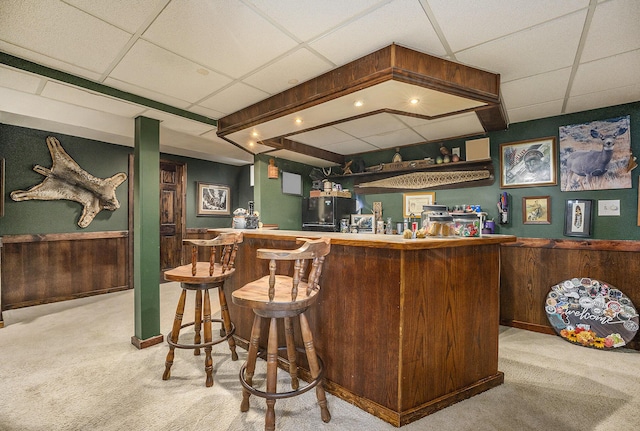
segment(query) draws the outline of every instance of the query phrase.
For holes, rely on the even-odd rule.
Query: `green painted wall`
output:
[[[128,173],[128,156],[134,152],[132,148],[56,133],[8,125],[0,123],[0,157],[5,159],[5,216],[0,218],[0,235],[111,231],[128,230],[128,209],[127,194],[129,178],[117,188],[116,194],[121,206],[117,211],[101,211],[88,227],[83,229],[77,225],[82,209],[80,204],[70,201],[31,201],[15,202],[9,196],[11,191],[28,189],[42,181],[44,177],[33,170],[33,166],[37,164],[50,169],[52,162],[46,143],[46,137],[51,135],[57,138],[65,150],[81,167],[94,176],[104,178],[120,172]],[[190,158],[161,154],[162,159],[180,161],[187,164],[187,194],[186,198],[187,228],[231,227],[231,216],[201,217],[196,216],[197,181],[225,184],[230,185],[232,192],[232,210],[240,204],[246,207],[246,202],[253,197],[253,191],[249,184],[249,166],[238,167]]]
[[[496,181],[492,186],[435,191],[437,203],[449,206],[468,203],[481,205],[483,209],[489,213],[489,217],[498,221],[496,203],[500,193],[505,190],[511,195],[512,201],[511,224],[498,226],[499,233],[511,234],[523,237],[548,238],[568,238],[563,236],[565,202],[569,199],[594,199],[594,221],[593,238],[598,239],[635,240],[640,239],[640,229],[637,225],[638,197],[638,177],[640,167],[632,171],[632,189],[588,191],[582,192],[564,192],[560,191],[559,168],[558,164],[558,186],[500,189],[500,177],[499,148],[500,144],[552,136],[558,137],[558,128],[562,126],[612,118],[627,115],[631,117],[631,140],[632,152],[640,158],[640,102],[628,104],[525,122],[512,124],[507,131],[488,133],[491,144],[491,154],[495,169]],[[522,198],[529,196],[551,196],[551,225],[523,225],[522,220]],[[392,217],[394,221],[402,221],[402,193],[364,195],[359,198],[364,208],[363,213],[371,213],[373,202],[382,201],[384,218]],[[464,158],[464,139],[431,143],[401,149],[403,160],[414,160],[426,157],[436,157],[442,144],[449,148],[460,147]],[[621,203],[621,216],[597,216],[597,200],[608,200],[619,199]],[[367,166],[390,162],[395,151],[390,150],[359,155]],[[344,188],[352,188],[352,181],[346,178],[342,182]]]

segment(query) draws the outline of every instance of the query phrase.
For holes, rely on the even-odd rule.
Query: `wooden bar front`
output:
[[[283,231],[247,230],[236,261],[236,272],[225,287],[228,294],[245,283],[268,273],[268,262],[255,259],[257,248],[294,248],[296,237],[331,237],[332,250],[326,260],[321,282],[322,291],[318,303],[307,311],[318,352],[326,365],[327,391],[396,426],[401,426],[503,383],[503,375],[498,369],[500,243],[515,241],[513,236],[492,235],[479,238],[405,240],[399,236]],[[249,338],[254,313],[230,303],[230,311],[236,327],[236,336],[242,346]],[[211,230],[212,235],[227,229]]]

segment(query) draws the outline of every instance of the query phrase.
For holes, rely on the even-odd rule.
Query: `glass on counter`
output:
[[[431,215],[427,217],[424,228],[425,228],[427,237],[446,237],[453,236],[454,228],[454,221],[453,217],[446,215]]]
[[[454,227],[454,232],[456,236],[463,237],[479,237],[481,233],[481,217],[479,217],[478,213],[465,213],[463,214],[458,214],[454,215],[453,219]]]

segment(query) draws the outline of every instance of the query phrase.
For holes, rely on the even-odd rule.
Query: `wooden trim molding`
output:
[[[107,231],[103,232],[92,232],[66,233],[44,234],[7,235],[2,237],[3,244],[27,243],[61,241],[89,240],[96,239],[126,238],[130,234],[126,231]]]
[[[534,238],[526,238],[518,237],[516,242],[503,244],[504,247],[550,248],[556,249],[577,250],[610,251],[640,252],[640,241],[628,240],[574,240],[556,239]]]

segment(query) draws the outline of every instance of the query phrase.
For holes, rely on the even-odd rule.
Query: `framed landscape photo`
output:
[[[557,185],[556,150],[556,137],[548,137],[539,139],[504,144],[500,145],[500,170],[501,188],[544,186]]]
[[[351,214],[351,224],[356,225],[358,229],[358,233],[374,233],[374,214]]]
[[[403,194],[403,217],[410,217],[412,213],[414,216],[419,217],[423,210],[423,205],[433,205],[435,201],[435,192],[418,192],[414,193],[407,193]]]
[[[534,196],[530,197],[522,197],[522,210],[523,224],[551,224],[551,213],[550,196]]]
[[[197,216],[204,216],[230,215],[230,187],[226,185],[214,184],[202,182],[197,182]]]
[[[591,237],[592,233],[592,212],[593,200],[585,199],[566,200],[564,235],[566,236],[581,237]]]

